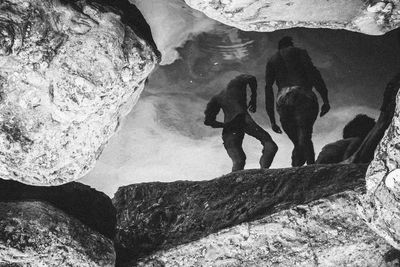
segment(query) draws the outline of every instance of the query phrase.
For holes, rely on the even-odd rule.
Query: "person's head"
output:
[[[343,130],[343,138],[345,139],[354,137],[358,137],[362,139],[364,139],[370,131],[374,126],[375,124],[375,120],[364,114],[358,114],[355,118],[348,123],[346,125]]]
[[[283,37],[279,42],[278,45],[278,49],[283,49],[287,47],[294,46],[292,37],[288,36]]]

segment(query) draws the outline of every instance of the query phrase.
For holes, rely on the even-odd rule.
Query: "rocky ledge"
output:
[[[217,263],[221,266],[316,266],[342,266],[357,262],[361,266],[376,266],[387,260],[385,256],[392,248],[386,241],[375,234],[363,221],[358,214],[359,196],[365,194],[365,179],[366,165],[317,165],[308,167],[272,170],[252,170],[233,173],[211,181],[194,182],[182,181],[170,183],[146,183],[123,187],[118,190],[113,201],[117,209],[117,232],[116,237],[118,266],[213,266]]]
[[[65,185],[50,187],[38,187],[26,185],[15,181],[0,180],[0,266],[115,266],[116,257],[113,240],[115,235],[116,217],[116,211],[109,197],[85,185],[74,182]]]
[[[115,266],[115,255],[113,241],[96,232],[84,225],[79,221],[47,203],[32,201],[19,201],[17,202],[0,202],[0,266],[78,266],[82,267],[109,266]]]
[[[297,27],[319,28],[342,29],[374,35],[379,35],[398,27],[400,22],[399,4],[398,0],[383,1],[375,0],[337,0],[333,1],[325,0],[286,0],[282,1],[246,0],[184,0],[189,6],[204,13],[211,18],[231,26],[247,31],[258,31],[267,32],[282,29]]]
[[[400,94],[397,92],[397,99],[396,110],[392,122],[381,141],[375,152],[375,157],[368,169],[366,179],[367,194],[362,199],[362,213],[369,226],[371,227],[391,244],[395,247],[400,250],[400,144]],[[400,85],[400,78],[396,81],[397,89]]]
[[[97,191],[89,186],[74,182],[59,186],[46,187],[30,186],[14,181],[4,180],[0,179],[0,202],[33,201],[46,202],[59,209],[69,215],[74,217],[87,226],[109,238],[113,239],[115,234],[116,220],[116,211],[109,197],[103,193]]]

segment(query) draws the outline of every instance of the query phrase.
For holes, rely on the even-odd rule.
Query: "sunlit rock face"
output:
[[[115,266],[115,254],[113,244],[111,240],[85,226],[76,219],[44,202],[27,201],[23,202],[0,202],[0,266],[81,266],[79,267]]]
[[[240,171],[213,180],[198,182],[180,181],[169,183],[146,183],[120,187],[113,200],[117,213],[117,232],[115,240],[117,252],[118,266],[135,266],[139,263],[144,266],[385,266],[385,255],[392,247],[366,225],[357,212],[358,196],[365,193],[365,177],[366,165],[315,165],[299,168]]]
[[[375,152],[375,157],[368,169],[366,177],[367,194],[363,198],[363,203],[361,210],[367,222],[373,229],[387,240],[391,244],[398,249],[400,249],[400,149],[399,145],[400,141],[400,96],[398,93],[396,110],[391,124],[387,130],[384,136]]]
[[[125,18],[136,14],[129,14],[129,8],[124,7],[124,15],[119,15],[118,4],[112,5],[113,1],[95,0],[91,1],[57,0],[8,0],[0,2],[0,172],[2,178],[16,180],[35,185],[56,185],[80,178],[90,170],[101,153],[110,136],[117,130],[122,117],[129,112],[138,99],[147,77],[159,59],[153,44],[139,37],[131,20]],[[122,0],[115,3],[128,3]]]
[[[351,190],[343,193],[285,210],[252,222],[243,224],[223,230],[194,242],[182,245],[172,249],[159,252],[140,262],[138,266],[154,267],[159,266],[229,266],[233,267],[246,266],[396,266],[390,262],[385,262],[385,255],[391,248],[384,239],[377,236],[362,220],[358,215],[356,210],[357,194]]]
[[[285,1],[241,0],[223,0],[219,1],[211,0],[185,0],[187,4],[193,8],[203,12],[209,17],[228,25],[247,31],[261,31],[266,32],[295,27],[343,29],[374,35],[382,34],[392,29],[397,28],[400,22],[399,5],[399,0],[387,1],[350,0],[337,0],[333,1],[325,0],[289,0]]]

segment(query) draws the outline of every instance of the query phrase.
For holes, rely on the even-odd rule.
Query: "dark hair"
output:
[[[292,37],[288,36],[283,37],[281,40],[280,40],[278,44],[278,48],[281,49],[295,45],[293,44],[293,40]]]
[[[355,118],[348,123],[346,125],[343,130],[343,137],[344,139],[354,137],[358,137],[362,139],[364,139],[370,131],[374,126],[375,124],[375,120],[364,114],[358,114]]]

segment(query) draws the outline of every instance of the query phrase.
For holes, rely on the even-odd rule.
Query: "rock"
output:
[[[396,259],[391,262],[383,256],[391,250],[391,246],[382,238],[378,236],[365,224],[357,213],[356,204],[358,200],[358,194],[353,191],[348,191],[301,205],[269,215],[261,219],[222,230],[193,242],[189,243],[164,251],[160,251],[138,263],[138,266],[148,267],[153,266],[177,267],[194,266],[228,266],[232,267],[259,266],[395,266]]]
[[[254,240],[270,222],[278,229],[288,228],[286,232],[297,236],[303,241],[304,253],[311,253],[314,242],[328,242],[321,252],[320,257],[327,257],[335,252],[346,251],[346,246],[361,247],[375,253],[386,250],[388,246],[369,229],[356,214],[356,196],[365,191],[365,177],[366,165],[316,165],[298,168],[261,170],[251,170],[233,173],[211,181],[192,182],[182,181],[170,183],[149,183],[126,186],[119,189],[113,200],[117,210],[117,226],[116,243],[119,266],[132,266],[138,259],[160,251],[175,251],[165,263],[172,264],[174,257],[178,257],[178,246],[198,240],[202,245],[202,238],[215,233],[214,238],[227,231],[227,235],[236,229],[244,229],[249,225],[254,225]],[[349,241],[342,246],[338,245],[348,237],[339,237],[329,242],[323,232],[336,230],[348,235]],[[307,232],[316,235],[315,240],[307,243],[306,236]],[[226,256],[235,251],[227,247]],[[256,247],[239,253],[253,250],[258,253]],[[369,240],[376,240],[372,245],[368,245]],[[166,259],[160,253],[156,258]],[[346,226],[346,216],[350,216],[348,224]],[[225,237],[216,243],[226,242]],[[184,247],[190,251],[194,247]],[[295,221],[300,222],[304,225],[297,225]],[[313,233],[313,226],[318,226]],[[303,232],[295,233],[303,228]],[[371,258],[382,259],[377,256]],[[335,225],[346,228],[339,228]]]
[[[159,60],[159,56],[148,30],[148,26],[136,8],[124,0],[115,1],[97,0],[4,0],[0,5],[0,177],[34,185],[58,185],[80,178],[92,168],[110,137],[118,129],[121,120],[131,109],[138,99],[143,89],[145,81]]]
[[[0,202],[0,266],[77,266],[81,267],[98,266],[114,266],[115,262],[115,253],[112,241],[82,224],[77,220],[61,211],[46,203],[33,201],[28,202]]]
[[[325,0],[296,0],[278,1],[274,0],[270,1],[256,0],[226,0],[222,1],[206,0],[184,0],[191,7],[202,12],[211,18],[226,24],[240,29],[246,31],[255,31],[268,32],[283,29],[297,27],[319,28],[342,29],[359,32],[372,35],[380,35],[391,30],[396,28],[400,25],[399,0],[381,1],[351,0],[352,1],[340,0],[333,1]]]
[[[74,182],[59,186],[45,187],[32,186],[9,180],[4,180],[0,179],[0,202],[31,201],[37,201],[46,202],[75,218],[90,228],[113,240],[115,234],[116,220],[116,211],[109,197],[103,193],[97,191],[89,186]]]
[[[392,245],[400,250],[400,149],[399,145],[400,141],[400,96],[398,92],[397,99],[396,110],[392,122],[376,150],[374,159],[369,166],[366,177],[366,182],[367,194],[363,197],[360,209],[365,219],[369,226],[388,241]]]

